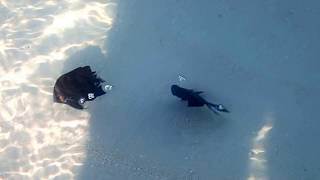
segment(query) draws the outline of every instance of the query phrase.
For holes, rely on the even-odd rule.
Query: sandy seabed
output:
[[[318,55],[320,25],[317,20],[320,12],[319,3],[314,0],[304,2],[292,1],[270,1],[202,0],[198,1],[184,0],[119,0],[105,1],[101,0],[11,1],[1,0],[0,8],[0,179],[54,179],[137,180],[146,179],[177,180],[246,179],[250,180],[287,179],[320,179],[320,174],[317,138],[320,134],[318,130],[319,84],[319,66]],[[79,111],[65,105],[52,103],[52,89],[56,78],[63,73],[83,65],[90,65],[104,79],[113,86],[112,91],[90,103],[86,111]],[[204,96],[210,101],[224,104],[232,113],[217,116],[205,108],[190,108],[170,94],[170,86],[175,83],[185,87],[204,91]]]

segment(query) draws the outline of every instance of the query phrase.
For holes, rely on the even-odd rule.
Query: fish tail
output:
[[[217,114],[219,113],[216,111],[223,112],[229,112],[229,110],[228,110],[221,104],[216,104],[208,102],[206,103],[208,104],[206,104],[208,108]]]
[[[211,103],[208,103],[206,104],[209,109],[216,114],[219,114]]]

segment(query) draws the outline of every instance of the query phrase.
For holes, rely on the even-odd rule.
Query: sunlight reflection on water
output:
[[[248,180],[268,180],[269,178],[267,174],[268,174],[268,163],[266,154],[267,146],[267,138],[270,131],[273,127],[273,120],[274,122],[273,116],[269,114],[266,117],[265,123],[257,133],[252,140],[252,145],[251,149],[249,153],[249,175]]]
[[[25,0],[12,1],[0,0],[0,7],[0,33],[0,143],[0,179],[52,179],[58,177],[65,179],[74,179],[85,157],[85,143],[87,139],[89,113],[82,111],[76,111],[66,106],[52,104],[52,90],[55,80],[62,70],[64,62],[70,55],[90,45],[98,45],[104,50],[103,43],[106,38],[107,31],[112,27],[112,22],[116,5],[113,1],[102,3],[98,1],[66,0],[55,1]]]

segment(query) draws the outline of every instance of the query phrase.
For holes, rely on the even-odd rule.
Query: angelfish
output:
[[[180,87],[177,85],[172,85],[171,88],[171,93],[179,98],[181,98],[181,100],[189,102],[188,103],[188,107],[200,107],[205,105],[211,110],[215,113],[219,113],[216,111],[223,112],[230,112],[221,104],[216,104],[209,102],[199,95],[204,92],[202,91],[195,91],[191,89],[188,89]]]
[[[69,105],[77,109],[84,109],[83,105],[87,101],[92,101],[97,97],[102,95],[106,93],[100,83],[106,82],[104,80],[97,76],[95,72],[91,70],[90,66],[85,66],[83,67],[79,67],[67,73],[60,76],[57,80],[54,86],[53,95],[53,101],[57,103],[61,103]]]

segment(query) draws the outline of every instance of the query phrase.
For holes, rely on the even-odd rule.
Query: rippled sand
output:
[[[49,179],[54,178],[73,179],[79,170],[85,158],[85,143],[87,139],[89,114],[84,111],[78,111],[64,105],[52,103],[52,88],[57,77],[62,73],[65,60],[73,53],[90,45],[100,46],[103,51],[102,45],[106,38],[106,34],[112,25],[116,4],[111,1],[106,2],[96,1],[69,0],[49,1],[34,0],[30,1],[11,1],[1,0],[0,5],[0,106],[0,179]]]

